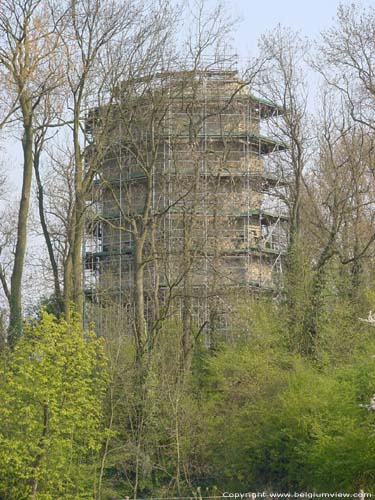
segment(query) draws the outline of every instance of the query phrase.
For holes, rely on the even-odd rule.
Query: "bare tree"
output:
[[[74,154],[74,194],[75,198],[70,226],[68,252],[64,269],[64,296],[65,312],[69,315],[70,305],[73,300],[78,311],[82,312],[83,303],[82,288],[82,263],[81,254],[86,194],[90,187],[97,165],[91,164],[86,171],[84,165],[85,150],[84,141],[84,111],[88,103],[95,104],[111,83],[114,65],[120,62],[121,47],[130,40],[139,10],[135,3],[129,2],[120,4],[115,1],[95,1],[75,0],[62,4],[54,5],[54,10],[63,20],[59,34],[62,43],[65,60],[64,64],[67,86],[67,105],[71,112],[70,124]]]
[[[303,177],[307,167],[310,153],[311,131],[308,121],[307,105],[308,95],[306,56],[309,50],[309,43],[302,38],[300,34],[279,25],[271,32],[261,37],[259,48],[266,62],[259,76],[259,92],[276,103],[280,108],[269,120],[269,127],[275,137],[287,146],[282,151],[278,151],[276,155],[271,155],[268,165],[268,170],[279,180],[275,188],[288,210],[288,250],[286,262],[286,288],[291,311],[295,310],[295,304],[294,291],[297,285],[295,281],[296,277],[300,275],[300,240],[302,223],[301,218],[301,209],[303,193]]]
[[[373,130],[375,129],[375,42],[374,38],[375,10],[373,6],[363,7],[351,4],[338,7],[336,25],[322,34],[322,41],[320,45],[320,55],[316,67],[330,85],[336,88],[343,96],[347,104],[349,112],[353,120]]]
[[[375,46],[374,37],[375,11],[373,6],[363,7],[352,4],[346,6],[342,5],[338,8],[335,26],[323,32],[320,47],[320,56],[317,62],[316,66],[327,82],[329,86],[335,90],[342,100],[345,110],[345,114],[349,115],[352,122],[352,144],[351,148],[356,158],[357,169],[354,182],[357,192],[357,198],[363,201],[356,206],[362,206],[355,218],[350,220],[346,226],[350,226],[354,231],[353,238],[356,248],[352,248],[350,255],[340,257],[342,262],[352,267],[354,280],[358,278],[359,267],[371,248],[373,242],[371,229],[362,227],[362,238],[354,228],[363,225],[363,214],[367,212],[365,219],[369,220],[370,214],[369,202],[371,198],[368,189],[365,197],[364,193],[363,182],[365,178],[372,184],[373,160],[373,135],[375,128],[375,61],[374,54]],[[360,179],[361,186],[357,185]],[[363,243],[358,243],[361,238]]]
[[[373,157],[373,141],[366,128],[352,120],[345,102],[337,103],[330,93],[324,93],[319,123],[317,127],[319,134],[319,150],[315,166],[309,173],[305,180],[306,196],[304,211],[305,224],[304,237],[306,245],[312,247],[312,275],[310,299],[303,327],[307,336],[307,351],[313,353],[318,334],[319,320],[324,304],[324,297],[330,263],[335,261],[341,265],[343,270],[350,265],[352,277],[352,292],[358,296],[361,277],[361,267],[365,259],[373,254],[374,246]]]
[[[280,141],[286,143],[287,147],[275,156],[274,163],[271,167],[282,180],[282,184],[287,186],[287,193],[284,198],[289,210],[289,247],[293,248],[300,234],[301,220],[300,212],[303,184],[303,174],[306,169],[309,156],[309,144],[311,140],[311,131],[309,126],[307,109],[308,89],[306,72],[307,68],[306,59],[309,48],[308,42],[297,33],[285,28],[278,26],[273,32],[262,37],[260,43],[260,50],[266,60],[260,76],[259,91],[280,106],[280,110],[269,121],[271,131]]]
[[[16,341],[21,329],[22,291],[22,282],[27,236],[27,223],[29,211],[32,173],[34,125],[34,119],[35,113],[44,95],[57,85],[60,75],[56,68],[51,62],[51,55],[55,50],[57,39],[55,32],[56,26],[52,23],[49,11],[40,0],[10,0],[3,2],[0,14],[0,36],[1,40],[0,57],[0,65],[7,84],[8,93],[13,104],[13,109],[22,126],[23,172],[22,190],[17,223],[17,238],[9,289],[10,320],[9,325],[9,343],[12,347]]]
[[[63,135],[63,129],[67,124],[63,98],[64,88],[62,84],[59,89],[55,89],[53,94],[49,93],[43,97],[35,117],[33,160],[33,165],[36,183],[37,205],[40,224],[47,250],[49,266],[43,265],[44,269],[48,268],[52,274],[53,284],[53,296],[57,315],[63,311],[63,293],[59,262],[59,255],[55,243],[57,243],[56,236],[49,227],[49,218],[47,212],[46,202],[50,201],[56,206],[61,188],[61,181],[64,177],[67,192],[71,183],[69,177],[60,174],[67,174],[66,169],[58,159],[58,149],[57,137],[59,133]],[[42,174],[43,168],[43,158],[48,155],[48,144],[52,141],[56,142],[51,148],[51,155],[49,163],[53,165],[48,170],[49,181],[45,180]],[[54,181],[53,196],[51,196],[51,186]],[[55,158],[53,153],[55,150]]]

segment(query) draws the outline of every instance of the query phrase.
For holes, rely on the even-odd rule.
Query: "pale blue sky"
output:
[[[329,27],[332,23],[339,4],[353,4],[365,6],[370,5],[375,6],[375,0],[350,1],[328,0],[227,0],[227,4],[231,7],[233,13],[243,19],[238,28],[235,38],[236,49],[240,58],[246,57],[250,53],[255,54],[257,41],[260,35],[268,30],[272,30],[278,23],[292,28],[296,30],[301,30],[302,34],[311,37],[316,37],[324,29]]]

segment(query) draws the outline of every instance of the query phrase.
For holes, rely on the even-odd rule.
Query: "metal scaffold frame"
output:
[[[214,308],[231,308],[227,298],[229,292],[234,289],[257,290],[274,287],[276,272],[280,274],[287,241],[286,232],[287,219],[281,200],[276,195],[272,210],[265,207],[265,196],[271,198],[283,181],[281,177],[270,175],[264,165],[264,157],[285,149],[285,145],[261,134],[261,122],[282,112],[275,104],[252,95],[233,69],[228,70],[211,68],[193,76],[188,85],[181,80],[192,72],[160,73],[154,84],[156,93],[161,80],[167,91],[162,131],[157,131],[160,144],[152,174],[152,199],[150,208],[157,225],[158,256],[151,256],[145,283],[146,301],[145,312],[148,323],[153,320],[152,288],[159,287],[161,299],[168,293],[174,298],[170,303],[170,315],[183,316],[182,284],[190,277],[191,306],[197,324],[210,324]],[[131,329],[132,291],[134,279],[134,243],[127,216],[141,218],[143,191],[147,178],[130,147],[122,145],[127,133],[120,120],[113,128],[118,136],[117,144],[94,180],[84,241],[84,283],[87,300],[95,310],[92,319],[103,325],[103,311],[110,303],[122,311],[121,316]],[[187,219],[193,230],[189,246],[192,257],[189,270],[181,268]],[[138,146],[144,141],[145,155],[149,146],[146,131],[141,130]],[[193,120],[198,123],[191,139]],[[115,192],[116,204],[108,195]],[[186,85],[181,95],[176,90]],[[90,132],[95,139],[95,126]]]

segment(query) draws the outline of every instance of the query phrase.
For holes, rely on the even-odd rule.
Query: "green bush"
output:
[[[5,500],[19,500],[31,498],[32,492],[36,492],[39,500],[89,499],[93,497],[97,459],[103,436],[102,421],[102,404],[105,388],[105,361],[101,342],[92,332],[82,332],[77,318],[68,324],[64,321],[44,312],[38,321],[25,327],[23,335],[12,352],[4,353],[1,359],[0,370],[0,497]]]

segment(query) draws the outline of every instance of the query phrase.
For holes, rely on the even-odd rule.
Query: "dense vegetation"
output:
[[[268,117],[269,134],[287,146],[267,161],[267,180],[278,178],[276,195],[284,207],[288,238],[281,259],[283,270],[267,288],[236,288],[233,297],[226,289],[227,322],[196,325],[193,318],[191,269],[198,254],[189,236],[194,228],[194,210],[186,210],[184,220],[184,250],[181,280],[168,289],[145,289],[149,270],[164,267],[162,248],[157,250],[153,231],[173,204],[160,214],[152,204],[159,141],[151,159],[129,132],[149,126],[151,139],[161,137],[164,125],[160,119],[170,103],[170,87],[165,95],[153,87],[155,70],[179,68],[193,80],[214,64],[227,64],[227,37],[234,25],[220,4],[210,9],[200,0],[185,19],[177,6],[166,1],[110,0],[2,0],[0,11],[0,132],[14,135],[22,154],[22,192],[16,209],[9,201],[6,173],[0,175],[1,216],[0,225],[0,500],[116,500],[122,498],[219,496],[225,491],[375,492],[375,316],[374,260],[375,256],[375,69],[375,8],[339,7],[334,26],[323,33],[314,49],[297,33],[279,26],[260,39],[259,53],[241,73],[249,91],[276,103],[280,113]],[[82,263],[83,235],[95,227],[86,218],[93,206],[91,195],[98,183],[104,159],[117,140],[110,119],[122,110],[128,146],[147,179],[148,190],[142,206],[132,207],[118,231],[134,242],[137,274],[135,292],[116,316],[109,299],[100,312],[101,338],[84,323]],[[196,120],[194,98],[183,111],[189,119],[189,141],[197,166],[202,160],[196,135],[204,120]],[[104,110],[94,140],[85,106],[90,98],[91,110]],[[322,83],[316,94],[316,108],[310,112],[308,71]],[[32,228],[46,245],[32,256],[28,237]],[[181,297],[182,315],[174,315],[175,291]],[[121,89],[121,106],[110,107]],[[146,318],[146,308],[152,301],[152,319]],[[187,193],[194,189],[195,175]],[[33,182],[38,195],[33,200]],[[38,212],[37,223],[30,217]]]
[[[191,374],[181,379],[178,374],[176,328],[168,327],[149,367],[142,400],[144,405],[142,437],[131,428],[131,417],[139,396],[130,385],[125,389],[113,378],[111,397],[118,398],[113,405],[121,409],[113,420],[113,453],[109,453],[104,476],[104,498],[110,498],[118,488],[130,495],[136,481],[140,496],[172,496],[176,494],[219,493],[226,491],[334,491],[357,492],[361,489],[374,493],[375,483],[374,473],[375,459],[373,454],[375,415],[370,404],[375,385],[375,348],[374,327],[360,320],[372,306],[374,295],[369,292],[363,303],[354,305],[341,294],[330,294],[325,314],[319,323],[319,342],[312,357],[295,351],[287,305],[283,301],[258,297],[246,299],[237,314],[238,325],[231,333],[232,341],[222,341],[213,353],[204,347],[196,347]],[[130,375],[132,367],[124,354],[123,370]]]
[[[197,344],[190,373],[181,376],[179,364],[179,328],[173,323],[166,325],[144,375],[141,392],[130,339],[115,335],[105,340],[106,362],[103,357],[102,343],[89,334],[81,334],[77,322],[70,325],[46,313],[25,328],[24,335],[13,352],[3,355],[1,362],[0,479],[1,497],[5,499],[32,498],[33,485],[38,484],[38,499],[97,498],[112,499],[133,494],[135,487],[140,497],[157,496],[220,494],[224,491],[315,491],[375,492],[374,466],[375,414],[371,406],[375,385],[375,327],[361,320],[374,305],[374,292],[363,290],[363,302],[354,304],[342,293],[333,293],[327,289],[326,310],[319,323],[319,342],[312,356],[302,355],[295,348],[287,305],[282,298],[248,297],[239,304],[230,340],[227,332],[221,332],[222,339],[214,351]]]
[[[12,352],[2,352],[0,368],[0,439],[0,497],[6,499],[49,498],[91,498],[93,479],[96,472],[96,457],[105,434],[102,418],[102,400],[105,389],[105,360],[102,342],[91,332],[82,333],[76,317],[69,325],[63,320],[57,319],[43,311],[41,317],[24,328],[22,338]]]

